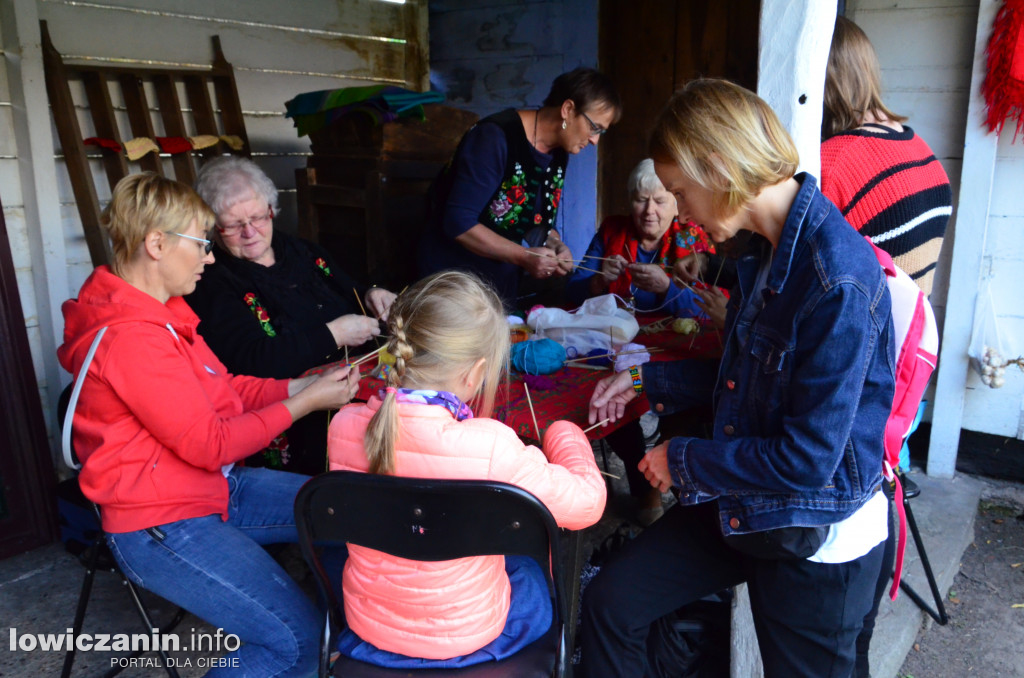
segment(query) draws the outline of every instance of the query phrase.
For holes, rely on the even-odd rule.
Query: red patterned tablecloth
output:
[[[565,367],[560,370],[545,376],[554,384],[553,388],[542,390],[531,388],[530,395],[541,435],[551,423],[560,420],[570,420],[584,428],[588,427],[589,401],[598,381],[612,374],[610,370]],[[701,331],[696,337],[676,334],[670,328],[654,334],[639,334],[633,341],[651,348],[660,348],[664,351],[651,354],[652,361],[660,361],[687,358],[707,358],[718,357],[722,351],[720,334],[708,325],[703,325]],[[538,437],[526,396],[522,375],[513,373],[499,389],[495,401],[495,417],[515,430],[521,438],[537,442]],[[630,403],[624,417],[616,423],[594,429],[587,434],[590,439],[599,439],[630,421],[636,420],[650,408],[645,395]],[[383,389],[383,381],[364,375],[356,398],[365,400]],[[642,327],[658,318],[637,317]],[[307,374],[321,372],[329,366],[311,369]]]

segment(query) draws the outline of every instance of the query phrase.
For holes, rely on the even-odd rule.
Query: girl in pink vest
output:
[[[588,441],[578,426],[565,420],[552,424],[544,434],[543,449],[523,444],[511,428],[491,418],[496,389],[508,358],[509,332],[498,295],[471,274],[447,270],[420,281],[399,296],[390,310],[388,351],[397,358],[386,389],[366,403],[345,407],[332,420],[327,441],[331,469],[427,478],[482,479],[512,483],[539,497],[562,528],[581,529],[594,524],[602,514],[607,494]],[[544,576],[531,558],[484,556],[439,562],[411,561],[353,545],[342,578],[347,629],[341,636],[338,648],[344,655],[379,665],[406,668],[463,666],[508,657],[544,634],[552,617]]]

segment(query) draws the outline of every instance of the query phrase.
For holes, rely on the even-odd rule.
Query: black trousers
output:
[[[885,544],[880,571],[874,594],[873,604],[864,620],[862,629],[856,641],[856,670],[855,674],[857,678],[870,678],[869,650],[877,616],[882,598],[886,595],[891,583],[891,578],[894,567],[898,533],[893,525],[893,503],[890,499],[888,506],[889,532]]]
[[[726,545],[717,526],[717,502],[693,506],[676,506],[608,561],[585,591],[580,629],[582,660],[579,675],[589,677],[643,676],[647,674],[646,640],[650,623],[688,603],[743,582],[748,584],[753,616],[766,678],[846,678],[854,672],[855,641],[871,605],[885,544],[879,545],[863,557],[843,564],[823,564],[802,560],[763,560],[740,554]]]

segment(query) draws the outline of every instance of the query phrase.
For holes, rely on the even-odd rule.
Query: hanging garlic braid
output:
[[[482,357],[487,361],[483,384],[471,404],[480,416],[489,416],[492,412],[497,385],[506,366],[509,349],[509,331],[498,296],[491,287],[472,274],[455,271],[444,271],[419,281],[399,295],[389,311],[389,338],[387,349],[395,358],[395,365],[388,377],[387,387],[434,388],[467,371]],[[395,453],[400,427],[395,394],[387,392],[380,408],[371,419],[365,435],[364,443],[371,473],[390,474],[395,473]]]

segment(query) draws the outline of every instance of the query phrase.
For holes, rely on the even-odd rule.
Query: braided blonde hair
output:
[[[395,364],[388,376],[388,387],[433,388],[451,381],[453,377],[468,372],[479,359],[486,359],[485,375],[480,389],[471,401],[474,410],[483,417],[492,414],[497,386],[508,360],[509,334],[500,299],[491,287],[472,274],[458,271],[444,271],[419,281],[399,295],[389,311],[389,338],[387,349],[395,358]],[[399,435],[399,420],[395,394],[388,392],[380,408],[371,419],[365,435],[364,443],[371,473],[390,474],[395,473],[395,449]]]

